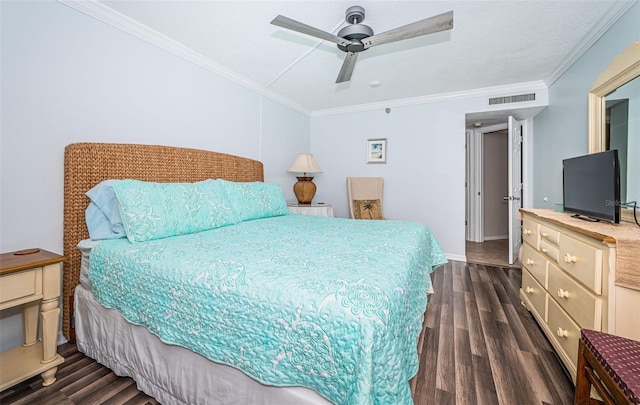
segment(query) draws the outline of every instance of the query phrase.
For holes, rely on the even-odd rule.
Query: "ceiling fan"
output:
[[[365,14],[364,8],[359,6],[353,6],[346,9],[345,20],[350,24],[340,30],[337,35],[332,34],[284,16],[279,15],[271,21],[271,24],[318,38],[336,43],[339,49],[347,53],[344,62],[337,78],[336,83],[346,82],[350,80],[359,53],[374,46],[416,37],[451,29],[453,28],[453,11],[434,16],[375,35],[369,26],[360,23],[364,22]]]

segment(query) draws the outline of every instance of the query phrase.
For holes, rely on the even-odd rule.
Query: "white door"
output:
[[[519,218],[519,210],[522,206],[522,167],[521,163],[522,155],[522,123],[509,116],[508,119],[508,130],[509,134],[508,147],[509,152],[508,161],[508,170],[509,194],[503,198],[509,201],[509,264],[514,264],[518,257],[518,253],[522,242],[521,233],[521,226]]]

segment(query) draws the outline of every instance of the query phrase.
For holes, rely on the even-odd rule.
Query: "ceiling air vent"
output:
[[[489,105],[502,104],[520,102],[531,101],[535,101],[535,93],[529,93],[531,94],[526,94],[510,96],[490,98],[489,101]]]

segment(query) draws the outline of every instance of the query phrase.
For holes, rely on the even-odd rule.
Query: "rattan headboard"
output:
[[[79,282],[81,256],[77,246],[80,241],[89,237],[85,221],[85,211],[89,201],[85,194],[90,189],[101,181],[109,179],[134,179],[159,182],[192,182],[212,178],[219,178],[235,181],[263,181],[263,166],[261,162],[246,158],[215,152],[184,148],[153,145],[92,143],[76,143],[68,145],[65,149],[64,174],[64,228],[63,245],[65,259],[64,266],[63,311],[63,334],[70,339],[71,321],[71,305],[75,287]]]

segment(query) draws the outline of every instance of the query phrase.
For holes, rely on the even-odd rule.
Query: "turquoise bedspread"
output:
[[[399,221],[361,221],[290,214],[283,216],[249,221],[200,233],[132,244],[125,239],[103,241],[92,250],[89,275],[94,295],[104,306],[118,309],[129,322],[144,326],[164,342],[188,348],[214,361],[236,367],[257,380],[269,385],[309,387],[336,404],[413,404],[408,381],[418,370],[416,345],[430,285],[429,272],[447,261],[435,238],[424,224]]]

